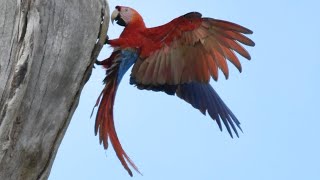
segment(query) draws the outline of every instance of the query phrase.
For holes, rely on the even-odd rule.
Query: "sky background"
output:
[[[111,12],[117,4],[132,7],[139,11],[149,27],[163,24],[190,11],[199,11],[205,16],[235,22],[253,30],[255,34],[248,36],[256,42],[256,46],[248,49],[252,57],[251,61],[241,58],[243,69],[241,75],[235,68],[230,66],[230,78],[226,81],[221,77],[218,82],[210,81],[220,96],[241,122],[244,133],[239,138],[231,139],[226,131],[220,132],[215,122],[209,116],[204,116],[188,104],[176,97],[160,93],[138,90],[128,84],[129,72],[123,79],[118,91],[115,106],[115,121],[118,134],[123,147],[144,175],[142,176],[134,172],[134,178],[130,177],[119,162],[112,147],[105,151],[94,134],[94,118],[89,118],[96,100],[103,87],[102,83],[105,73],[100,67],[93,70],[93,74],[82,92],[80,102],[60,147],[49,180],[75,179],[80,180],[125,180],[204,179],[229,180],[233,179],[250,180],[320,180],[320,137],[319,133],[320,119],[318,114],[320,110],[320,61],[318,53],[320,52],[320,12],[319,14],[320,2],[315,0],[296,1],[288,0],[275,1],[233,0],[199,0],[195,1],[177,0],[146,1],[138,0],[109,0]],[[108,33],[110,38],[117,38],[123,29],[117,25],[111,26]],[[108,57],[113,50],[106,46],[100,55],[99,60]]]

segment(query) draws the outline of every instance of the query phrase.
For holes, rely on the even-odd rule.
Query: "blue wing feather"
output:
[[[175,94],[179,97],[187,102],[204,114],[208,113],[212,119],[216,121],[218,125],[220,130],[222,131],[222,125],[221,121],[222,121],[231,137],[233,138],[232,129],[237,136],[239,136],[237,128],[242,131],[239,120],[235,116],[222,100],[210,84],[207,84],[195,82],[187,83],[179,85],[158,85],[160,86],[151,85],[137,84],[134,77],[130,77],[130,84],[137,85],[138,89],[142,89],[156,91],[162,91],[170,95],[174,95]]]
[[[224,124],[231,137],[233,137],[231,127],[237,136],[239,136],[236,128],[234,122],[238,128],[242,131],[240,126],[240,122],[238,120],[232,112],[226,105],[215,91],[210,84],[206,84],[194,82],[186,84],[180,85],[177,90],[177,96],[183,99],[187,102],[191,104],[194,108],[198,109],[202,112],[207,111],[211,118],[215,120],[222,131],[221,123],[221,119]]]

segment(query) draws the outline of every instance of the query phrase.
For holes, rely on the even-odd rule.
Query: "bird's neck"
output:
[[[119,40],[122,42],[119,44],[122,48],[127,47],[134,47],[136,48],[141,47],[141,44],[144,38],[143,37],[143,33],[146,29],[146,27],[143,21],[136,21],[138,22],[128,24],[124,29],[119,38]]]
[[[130,23],[125,27],[124,32],[126,31],[131,33],[136,32],[140,32],[146,29],[146,28],[145,24],[143,20],[138,20],[140,21],[135,21],[131,23]]]

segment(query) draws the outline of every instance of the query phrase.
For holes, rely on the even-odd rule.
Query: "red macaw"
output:
[[[229,74],[226,58],[235,65],[241,73],[241,65],[237,57],[234,52],[238,53],[250,61],[250,55],[239,43],[254,47],[255,43],[243,34],[253,34],[252,31],[242,26],[226,21],[209,18],[202,18],[201,14],[197,12],[191,12],[179,17],[164,25],[158,27],[150,28],[146,27],[142,17],[137,11],[129,7],[120,6],[116,6],[111,16],[112,23],[114,20],[121,26],[125,27],[119,38],[111,40],[107,40],[107,44],[114,48],[114,50],[110,57],[102,61],[97,61],[97,64],[102,65],[106,68],[105,86],[98,99],[96,106],[99,105],[95,126],[95,133],[99,132],[100,143],[103,143],[105,149],[108,149],[108,138],[109,138],[121,163],[132,177],[132,173],[127,163],[128,163],[139,173],[138,169],[130,159],[123,149],[118,139],[114,124],[113,113],[113,107],[117,88],[125,72],[133,65],[130,80],[130,84],[135,85],[138,89],[142,89],[155,91],[162,91],[170,95],[175,95],[189,103],[195,108],[200,110],[204,114],[208,113],[212,119],[216,121],[221,131],[222,129],[221,120],[232,138],[231,128],[238,137],[237,127],[241,130],[240,123],[235,116],[218,95],[209,83],[211,77],[217,81],[219,68],[227,79]]]

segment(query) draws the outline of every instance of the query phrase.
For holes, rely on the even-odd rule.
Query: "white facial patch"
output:
[[[130,23],[132,16],[132,10],[130,8],[124,7],[122,8],[121,9],[120,14],[122,19],[123,19],[126,24]]]

